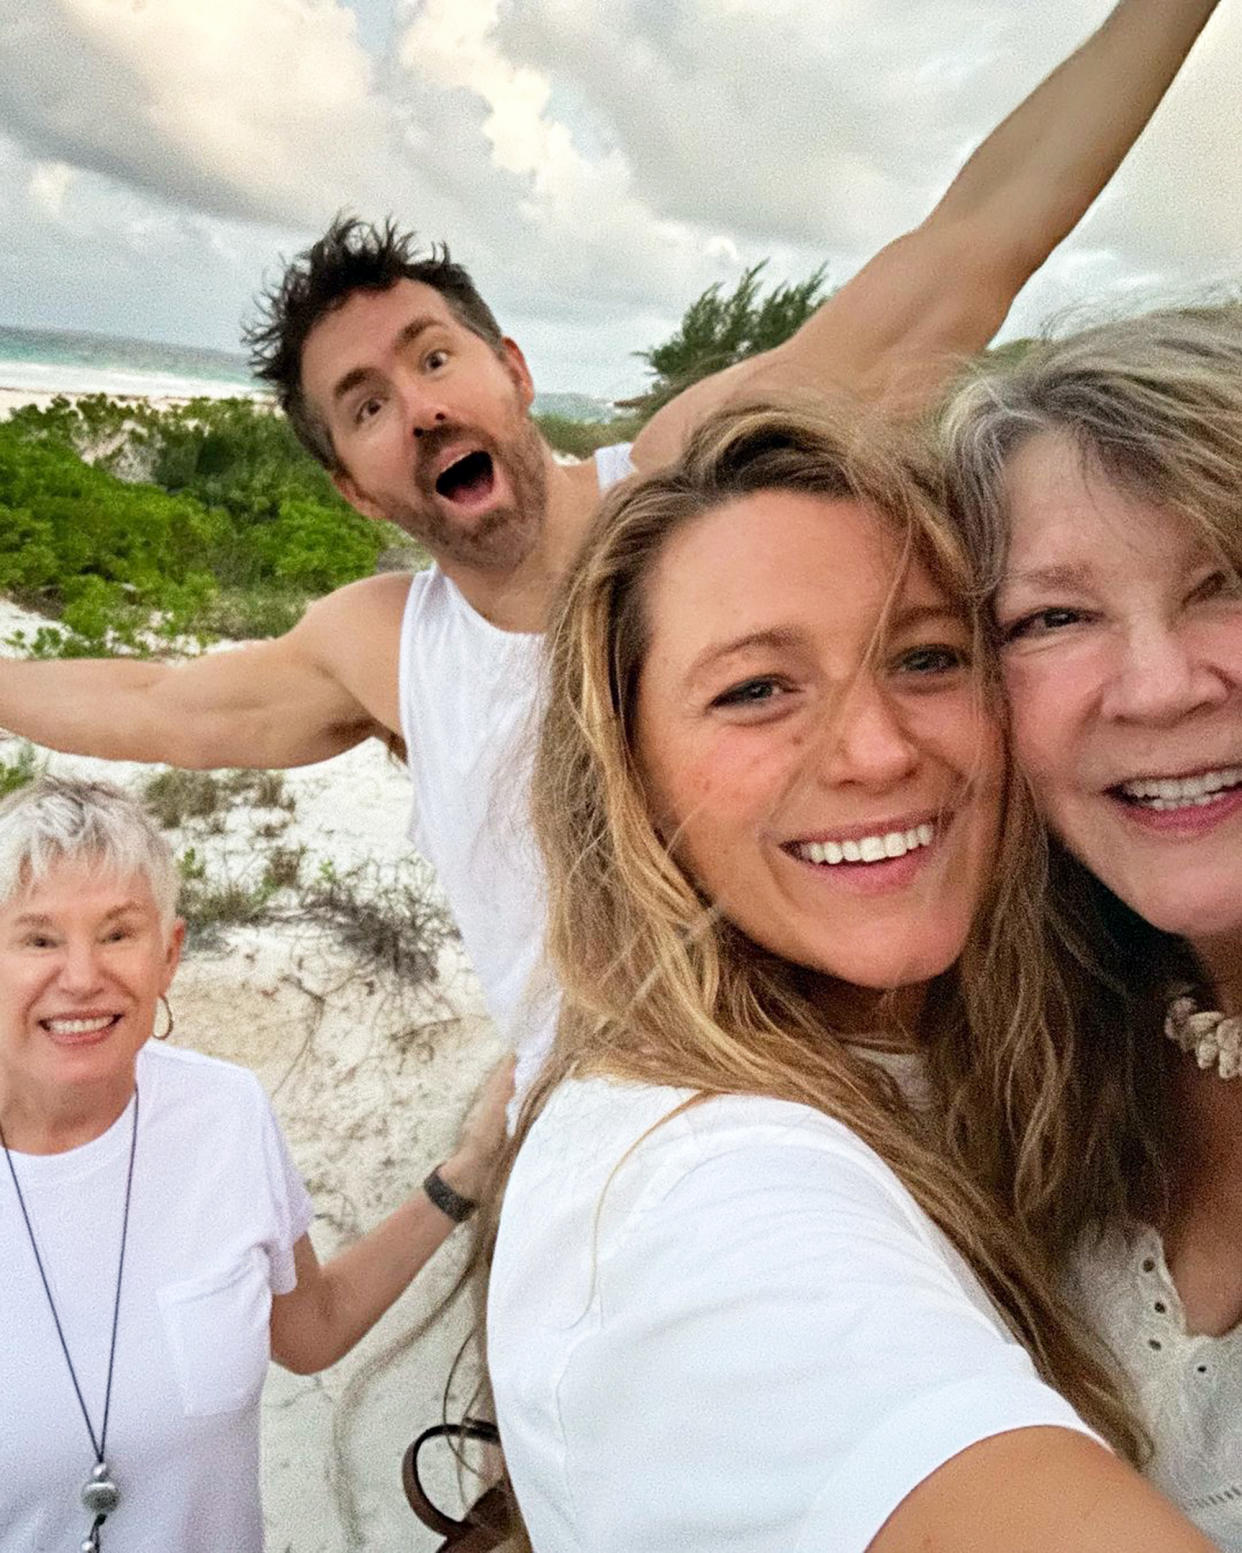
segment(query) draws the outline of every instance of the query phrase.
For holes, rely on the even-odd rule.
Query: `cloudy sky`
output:
[[[768,255],[773,276],[801,276],[825,258],[836,281],[925,213],[979,137],[1107,14],[1111,0],[0,0],[0,323],[82,329],[236,349],[238,324],[259,284],[343,206],[373,217],[393,211],[429,240],[447,238],[528,355],[541,388],[618,395],[642,386],[633,352],[662,338],[702,287]],[[1009,333],[1086,302],[1186,295],[1242,276],[1242,0],[1225,0],[1178,85],[1111,190],[1018,302]]]

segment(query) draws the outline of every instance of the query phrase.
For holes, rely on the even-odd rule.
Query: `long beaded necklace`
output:
[[[0,1138],[29,1239],[77,1399],[95,1456],[95,1464],[81,1491],[82,1503],[94,1520],[81,1546],[81,1553],[101,1553],[101,1527],[120,1501],[119,1490],[110,1473],[105,1457],[120,1304],[138,1128],[139,1095],[135,1084],[132,1128],[126,1182],[121,1240],[118,1261],[102,1425],[97,1439],[72,1360],[9,1147],[0,1125]]]

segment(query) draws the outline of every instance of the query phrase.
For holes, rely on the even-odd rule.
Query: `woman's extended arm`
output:
[[[307,1234],[294,1247],[297,1287],[290,1293],[272,1297],[271,1354],[284,1367],[303,1375],[324,1369],[343,1357],[390,1307],[452,1232],[456,1224],[420,1189],[357,1242],[321,1266]],[[464,1122],[455,1152],[439,1169],[444,1182],[459,1195],[475,1202],[486,1184],[493,1159],[505,1134],[505,1108],[513,1087],[513,1059],[508,1057],[493,1071]]]
[[[1213,1546],[1167,1499],[1124,1463],[1086,1436],[1055,1428],[1027,1428],[981,1440],[941,1467],[908,1495],[869,1546],[868,1553],[1114,1553],[1213,1553]]]

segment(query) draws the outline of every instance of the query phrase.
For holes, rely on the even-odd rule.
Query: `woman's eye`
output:
[[[442,349],[438,349],[429,353],[424,363],[428,369],[434,371],[446,364],[448,357],[448,352]]]
[[[755,678],[731,687],[712,700],[712,707],[745,707],[766,704],[781,694],[781,688],[774,678]]]
[[[1225,570],[1220,570],[1213,573],[1202,581],[1191,591],[1190,602],[1209,602],[1221,599],[1236,599],[1242,596],[1242,586],[1238,577]]]
[[[948,673],[965,667],[969,661],[969,654],[964,648],[943,644],[935,644],[916,647],[903,652],[898,658],[896,667],[900,673],[923,675],[932,675]]]
[[[1018,619],[1007,625],[1002,626],[1002,640],[1007,643],[1020,639],[1045,635],[1082,622],[1085,612],[1074,608],[1057,606],[1035,611]]]

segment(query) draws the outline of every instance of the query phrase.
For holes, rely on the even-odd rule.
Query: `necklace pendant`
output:
[[[106,1462],[100,1461],[93,1469],[90,1477],[81,1489],[81,1500],[87,1511],[93,1515],[104,1516],[110,1514],[116,1509],[120,1499],[120,1494],[116,1484],[110,1477]]]

